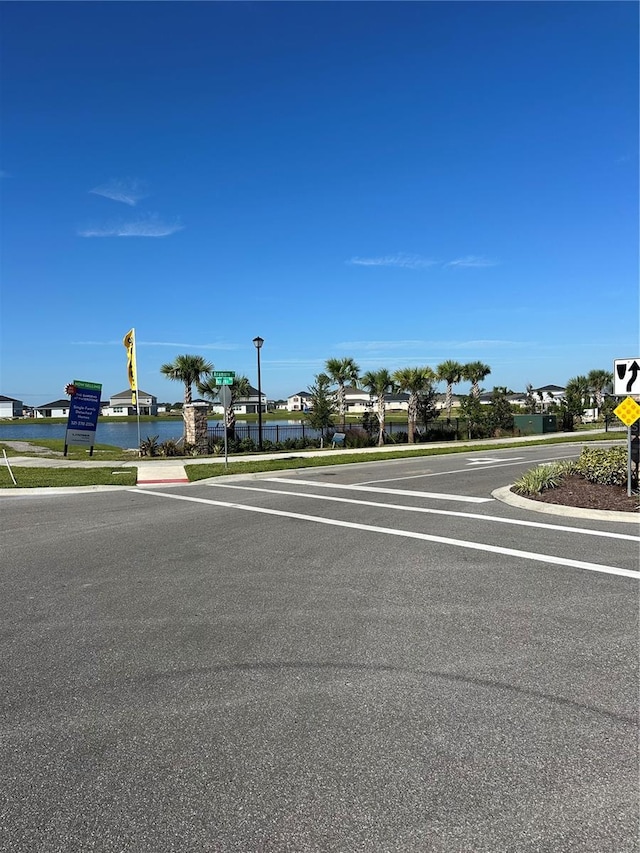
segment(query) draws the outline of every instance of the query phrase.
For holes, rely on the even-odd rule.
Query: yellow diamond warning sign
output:
[[[630,426],[640,417],[640,405],[629,396],[614,409],[614,413],[625,425]]]

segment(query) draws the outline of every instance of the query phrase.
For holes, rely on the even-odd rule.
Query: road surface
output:
[[[0,851],[160,853],[291,851],[482,853],[545,851],[619,853],[638,850],[637,656],[638,525],[533,513],[492,499],[493,490],[511,482],[537,460],[567,457],[579,450],[556,446],[489,451],[214,480],[182,487],[134,489],[67,495],[4,495],[1,502],[3,553],[0,587],[2,700],[0,759]]]

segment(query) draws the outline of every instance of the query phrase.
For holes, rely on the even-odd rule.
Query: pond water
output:
[[[26,422],[0,423],[0,441],[13,440],[36,440],[40,438],[64,439],[66,431],[66,423],[54,424],[35,421]],[[106,422],[98,421],[96,439],[96,444],[105,444],[123,448],[138,448],[138,426],[136,422]],[[182,420],[159,419],[140,423],[140,437],[143,441],[149,436],[156,436],[159,443],[169,439],[179,440],[183,434]],[[300,422],[283,420],[263,423],[263,438],[275,440],[275,428],[279,426],[279,437],[297,437],[302,435],[315,436],[316,432]],[[258,429],[257,423],[246,424],[246,422],[237,421],[239,437],[243,437],[248,434],[257,441]],[[209,430],[222,429],[222,422],[218,420],[208,420]]]

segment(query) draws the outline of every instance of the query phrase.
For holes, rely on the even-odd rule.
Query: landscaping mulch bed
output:
[[[640,495],[627,496],[627,486],[621,486],[594,484],[579,475],[568,475],[558,487],[544,491],[540,494],[527,496],[530,499],[552,504],[601,510],[629,512],[640,512]]]

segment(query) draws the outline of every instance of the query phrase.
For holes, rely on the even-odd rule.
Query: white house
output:
[[[0,395],[0,418],[19,418],[23,416],[24,412],[23,402],[6,396]]]
[[[119,416],[136,415],[136,408],[132,404],[132,391],[128,389],[110,397],[108,404],[103,404],[101,414],[105,416]],[[137,394],[140,415],[149,415],[153,416],[157,415],[157,398],[154,396],[143,391],[138,391]]]
[[[70,407],[70,400],[66,398],[47,403],[37,407],[34,410],[36,418],[60,418],[68,416]]]
[[[311,403],[311,393],[307,391],[300,391],[295,394],[290,395],[287,399],[286,407],[288,411],[302,411],[310,407]]]
[[[260,408],[263,413],[267,411],[267,397],[264,393],[260,394],[256,388],[249,386],[249,395],[238,399],[233,405],[233,409],[236,415],[251,414],[257,414]],[[216,401],[212,404],[211,408],[212,414],[223,415],[224,411],[222,404]]]

